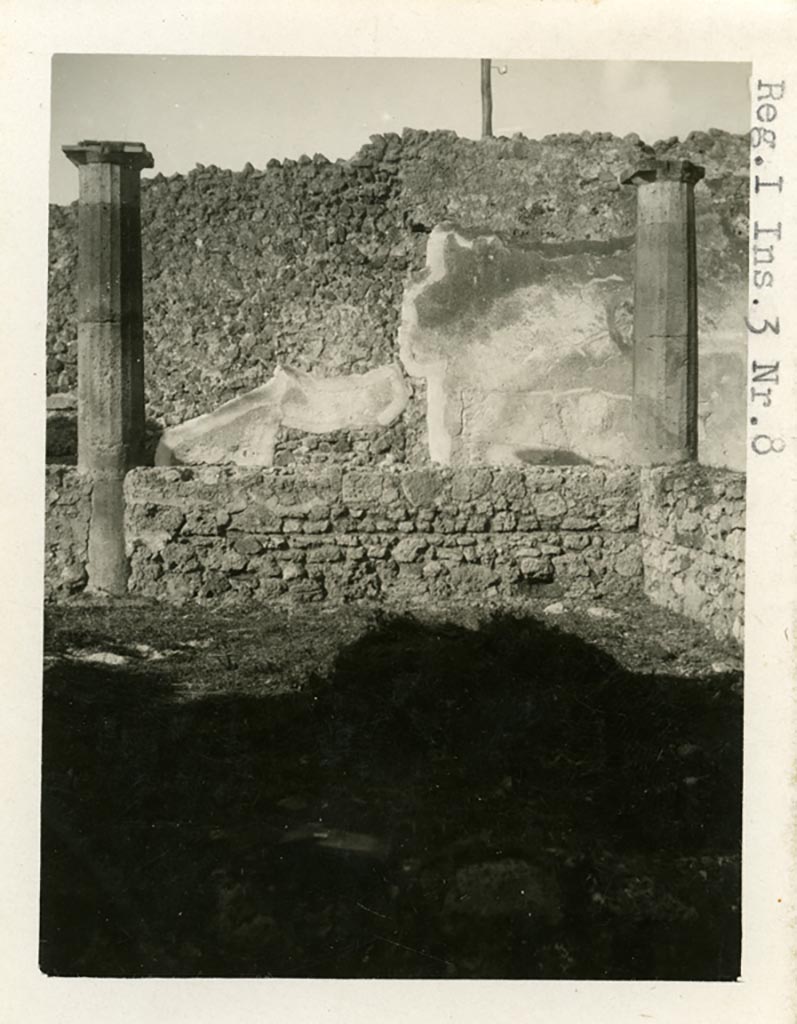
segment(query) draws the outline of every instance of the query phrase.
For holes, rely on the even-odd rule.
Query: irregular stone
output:
[[[443,488],[443,482],[439,473],[426,469],[416,469],[402,475],[401,486],[408,501],[414,506],[432,506]]]
[[[77,407],[77,396],[75,392],[66,392],[64,393],[55,393],[47,395],[46,404],[46,408],[47,412],[60,411],[76,411]]]
[[[356,470],[347,473],[343,479],[342,488],[342,500],[349,505],[368,505],[381,504],[383,498],[384,480],[384,474],[368,470]]]
[[[586,609],[586,614],[593,618],[603,620],[619,620],[621,616],[616,612],[608,608],[600,606],[591,606]]]
[[[563,515],[567,510],[567,503],[561,495],[555,492],[544,492],[533,496],[535,511],[540,518],[551,519],[556,519]]]
[[[237,538],[234,542],[234,549],[241,554],[249,556],[259,554],[262,550],[262,543],[256,538],[248,535]]]
[[[615,571],[620,575],[626,577],[632,577],[641,576],[643,569],[641,552],[637,543],[629,546],[616,557],[614,564]]]
[[[401,563],[408,563],[416,561],[427,549],[428,545],[425,540],[413,538],[404,538],[397,543],[392,549],[391,554],[394,560]]]
[[[457,596],[468,594],[478,595],[484,594],[486,590],[499,582],[500,576],[495,570],[483,565],[457,565],[449,567],[449,578]]]

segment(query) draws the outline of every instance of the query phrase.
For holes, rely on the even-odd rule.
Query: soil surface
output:
[[[555,602],[508,610],[450,607],[419,611],[363,607],[299,611],[183,609],[140,603],[83,603],[47,608],[45,636],[41,966],[47,974],[102,976],[266,976],[380,978],[533,978],[729,980],[739,975],[742,685],[741,652],[730,642],[719,643],[693,623],[641,601],[576,610]]]

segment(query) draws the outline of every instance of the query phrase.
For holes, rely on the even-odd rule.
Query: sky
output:
[[[261,169],[272,156],[281,159],[319,152],[331,159],[351,157],[371,134],[413,128],[452,129],[463,137],[478,138],[481,129],[480,69],[478,60],[410,58],[329,58],[55,54],[52,63],[50,202],[68,203],[77,198],[79,176],[60,149],[83,139],[121,139],[144,142],[155,158],[155,169],[143,174],[186,172],[199,163],[240,170],[247,161]],[[647,142],[713,127],[745,133],[750,123],[749,64],[713,63],[496,60],[493,76],[494,135],[521,133],[535,139],[554,132],[610,131],[621,136],[634,131]]]

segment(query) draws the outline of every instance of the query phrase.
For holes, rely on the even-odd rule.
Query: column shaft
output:
[[[78,341],[78,458],[81,468],[127,470],[139,460],[144,436],[143,328],[139,170],[108,163],[91,163],[80,167]]]
[[[632,420],[637,461],[642,464],[668,463],[697,459],[697,415],[698,349],[694,184],[703,171],[687,162],[656,161],[629,174],[624,180],[637,185],[637,220],[635,266]]]
[[[140,143],[86,142],[63,148],[80,173],[78,294],[78,467],[93,476],[92,515],[89,536],[89,588],[117,595],[126,592],[128,571],[123,524],[124,508],[122,487],[126,471],[141,460],[145,429],[142,271],[140,211],[140,169],[152,165],[152,157]]]

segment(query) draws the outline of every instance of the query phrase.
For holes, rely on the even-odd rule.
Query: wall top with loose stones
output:
[[[344,532],[353,528],[412,532],[416,530],[483,532],[546,529],[622,532],[636,529],[638,521],[638,471],[631,469],[608,470],[591,467],[458,468],[454,469],[393,467],[374,469],[249,469],[217,467],[139,468],[127,475],[125,489],[128,506],[172,507],[187,512],[201,508],[207,511],[209,532],[215,533],[219,523],[257,533],[284,532],[311,527],[313,532]]]

